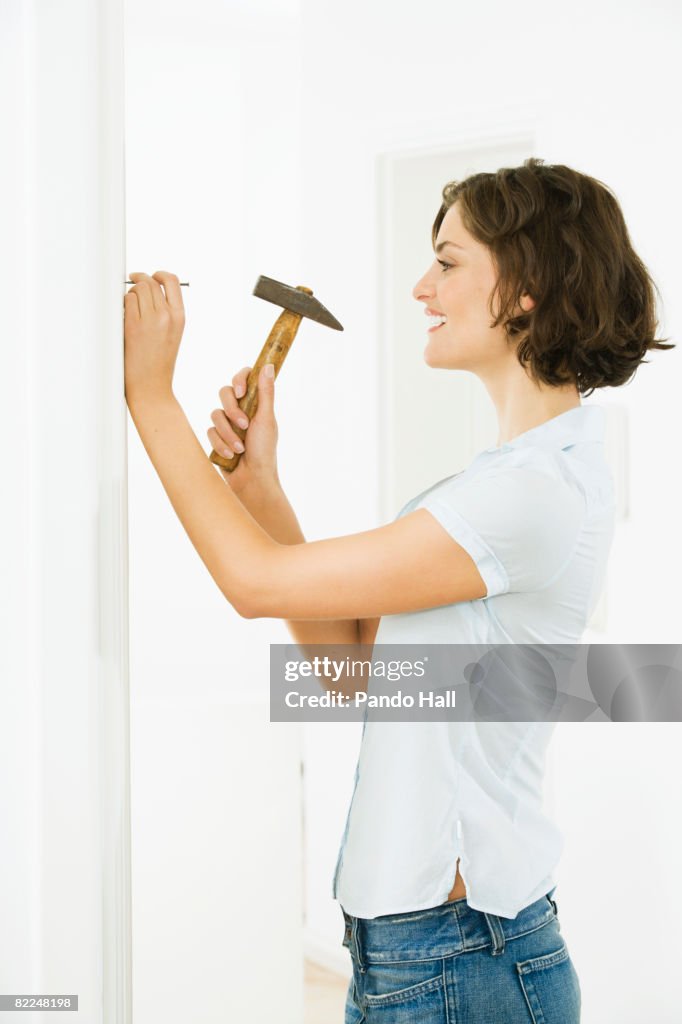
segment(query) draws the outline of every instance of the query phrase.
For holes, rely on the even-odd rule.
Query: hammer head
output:
[[[258,278],[252,293],[258,297],[327,326],[337,330],[343,330],[342,326],[324,306],[313,295],[309,289],[295,288],[271,278],[262,275]]]

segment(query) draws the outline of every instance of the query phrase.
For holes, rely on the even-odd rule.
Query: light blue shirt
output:
[[[334,876],[333,895],[349,915],[366,918],[430,908],[443,903],[454,885],[457,858],[471,908],[509,918],[553,888],[564,837],[542,809],[545,757],[554,722],[365,721],[352,798]],[[425,507],[474,560],[487,587],[486,598],[381,617],[375,643],[504,644],[577,644],[600,595],[615,524],[614,482],[604,455],[606,412],[602,406],[582,404],[504,443],[481,452],[465,470],[441,481],[408,502],[396,518]]]

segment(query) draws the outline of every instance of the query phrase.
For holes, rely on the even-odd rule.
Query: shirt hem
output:
[[[549,875],[538,888],[542,890],[538,895],[531,898],[521,906],[515,908],[508,904],[492,903],[485,900],[480,901],[468,892],[466,897],[462,897],[470,909],[508,919],[513,920],[525,909],[556,886],[554,875]],[[341,899],[338,895],[334,897],[345,912],[351,916],[369,920],[382,916],[415,912],[423,910],[438,909],[449,902],[454,903],[458,900],[447,901],[447,897],[452,886],[449,887],[442,900],[434,904],[431,900],[419,901],[397,907],[392,904],[391,909],[375,908],[370,912],[365,908],[354,909]]]
[[[525,909],[552,889],[556,884],[554,880],[554,876],[550,875],[545,878],[536,889],[537,895],[533,895],[520,906],[515,908],[507,904],[493,904],[486,901],[479,901],[475,895],[469,900],[469,892],[467,895],[467,902],[470,908],[477,911],[513,920]],[[486,902],[486,907],[481,904]]]

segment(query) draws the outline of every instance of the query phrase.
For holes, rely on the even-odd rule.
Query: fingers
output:
[[[184,316],[184,305],[178,277],[174,274],[163,271],[158,271],[151,277],[156,281],[162,283],[165,293],[165,298],[172,311],[179,316]]]
[[[246,414],[239,408],[233,389],[229,385],[220,389],[219,395],[226,416],[243,429],[249,426],[249,420]]]
[[[249,424],[249,420],[246,414],[240,409],[237,399],[243,396],[246,392],[247,382],[251,367],[245,367],[236,374],[233,378],[234,388],[230,386],[226,386],[220,389],[219,394],[223,408],[228,416],[242,428],[246,428]]]
[[[129,279],[134,282],[134,287],[130,289],[129,293],[137,293],[140,315],[152,310],[170,309],[176,318],[184,319],[184,306],[178,277],[170,272],[158,271],[151,276],[141,272],[129,273]]]
[[[214,450],[230,458],[236,452],[243,452],[245,448],[240,438],[235,432],[223,410],[215,410],[210,414],[215,427],[208,428],[207,435]]]
[[[207,432],[209,442],[213,450],[226,458],[232,458],[235,453],[231,447],[226,444],[215,428],[210,428]]]
[[[140,316],[140,311],[138,297],[137,293],[130,291],[124,295],[124,308],[126,320],[139,320]]]
[[[243,452],[244,448],[240,436],[232,425],[240,426],[244,432],[249,425],[249,417],[240,409],[235,390],[241,383],[246,391],[246,379],[249,375],[250,367],[246,367],[231,379],[236,383],[236,388],[231,388],[227,383],[218,393],[223,409],[214,409],[211,415],[211,419],[215,425],[215,431],[220,441],[230,445],[238,452]],[[211,436],[213,428],[209,428],[209,439],[214,440]]]
[[[137,294],[141,317],[166,303],[159,283],[155,281],[146,274],[139,272],[129,274],[130,279],[135,285],[129,290]]]
[[[248,366],[243,368],[233,377],[233,384],[236,397],[241,398],[246,392],[249,377],[252,367]]]
[[[265,364],[260,370],[258,383],[259,393],[259,402],[258,406],[260,414],[264,420],[270,422],[274,416],[274,400],[275,380],[274,375],[271,377],[266,374],[266,369],[275,369],[272,365]]]
[[[229,458],[233,455],[234,451],[243,452],[244,447],[240,438],[233,427],[234,423],[244,431],[249,425],[249,418],[239,407],[237,399],[245,394],[249,375],[252,368],[246,365],[233,378],[233,386],[226,385],[218,391],[223,408],[214,410],[211,414],[211,420],[215,425],[206,432],[214,449]]]
[[[211,417],[214,426],[208,429],[207,436],[214,450],[230,459],[236,453],[242,453],[246,450],[242,441],[245,437],[245,432],[250,424],[250,420],[240,407],[238,400],[245,394],[253,368],[247,365],[234,375],[232,386],[226,385],[218,391],[223,408],[213,410]],[[259,376],[258,385],[260,397],[258,415],[266,426],[276,429],[273,411],[274,389],[274,378],[265,377],[263,367]]]

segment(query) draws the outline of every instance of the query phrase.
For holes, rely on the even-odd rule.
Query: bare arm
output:
[[[487,587],[475,561],[428,509],[420,508],[374,530],[329,539],[307,542],[283,543],[270,536],[226,483],[216,475],[175,396],[152,396],[128,403],[139,435],[187,535],[224,596],[242,617],[293,620],[352,620],[404,613],[487,597]]]
[[[232,488],[246,509],[272,538],[282,544],[296,544],[305,543],[305,538],[293,508],[279,482],[248,484],[240,490]],[[380,618],[364,619],[312,620],[284,620],[293,640],[300,648],[302,653],[311,657],[320,652],[310,649],[310,645],[360,644],[369,646],[358,655],[365,659],[370,658]],[[336,682],[335,687],[349,693],[367,689],[367,678],[356,677],[349,688]],[[230,485],[229,474],[219,467],[226,482]],[[341,650],[336,655],[342,659],[349,652]],[[333,652],[325,649],[324,653],[333,657]]]
[[[300,544],[306,541],[293,508],[278,481],[264,482],[249,483],[240,490],[232,488],[246,509],[266,532],[280,544]],[[359,642],[359,620],[355,618],[330,620],[284,620],[295,643],[304,646],[310,644],[354,644]],[[228,484],[230,475],[221,468],[220,472]]]
[[[246,393],[251,367],[244,367],[233,379],[234,387],[226,386],[219,391],[222,408],[214,410],[211,416],[214,426],[207,431],[212,446],[230,459],[234,450],[242,451],[244,446],[235,447],[240,439],[235,426],[249,429],[248,450],[235,471],[229,472],[218,466],[225,481],[249,514],[270,537],[280,545],[305,546],[306,541],[294,511],[281,486],[277,470],[276,447],[278,432],[274,411],[274,387],[263,379],[257,414],[251,424],[237,403],[237,395]],[[338,619],[283,618],[292,638],[304,655],[312,659],[317,654],[328,655],[341,660],[349,654],[348,645],[370,645],[357,653],[364,660],[371,655],[379,619],[359,619],[352,615],[348,618]],[[317,645],[324,645],[322,652]],[[343,645],[338,651],[336,645]]]
[[[378,529],[321,541],[305,542],[293,512],[282,509],[281,496],[275,504],[275,529],[283,541],[271,536],[225,482],[218,479],[172,389],[173,368],[185,319],[177,276],[156,272],[166,288],[166,299],[157,280],[144,276],[125,297],[125,397],[137,431],[173,507],[195,549],[225,597],[243,618],[271,617],[307,622],[305,637],[297,624],[290,628],[307,643],[318,641],[335,622],[333,643],[357,644],[362,630],[357,620],[404,613],[487,597],[487,588],[473,557],[451,535],[434,514],[423,507]],[[278,479],[273,470],[273,378],[268,382],[265,365],[259,379],[259,401],[243,475],[263,480],[260,469]],[[308,638],[309,621],[314,621],[315,637]],[[258,434],[259,422],[267,439]]]

